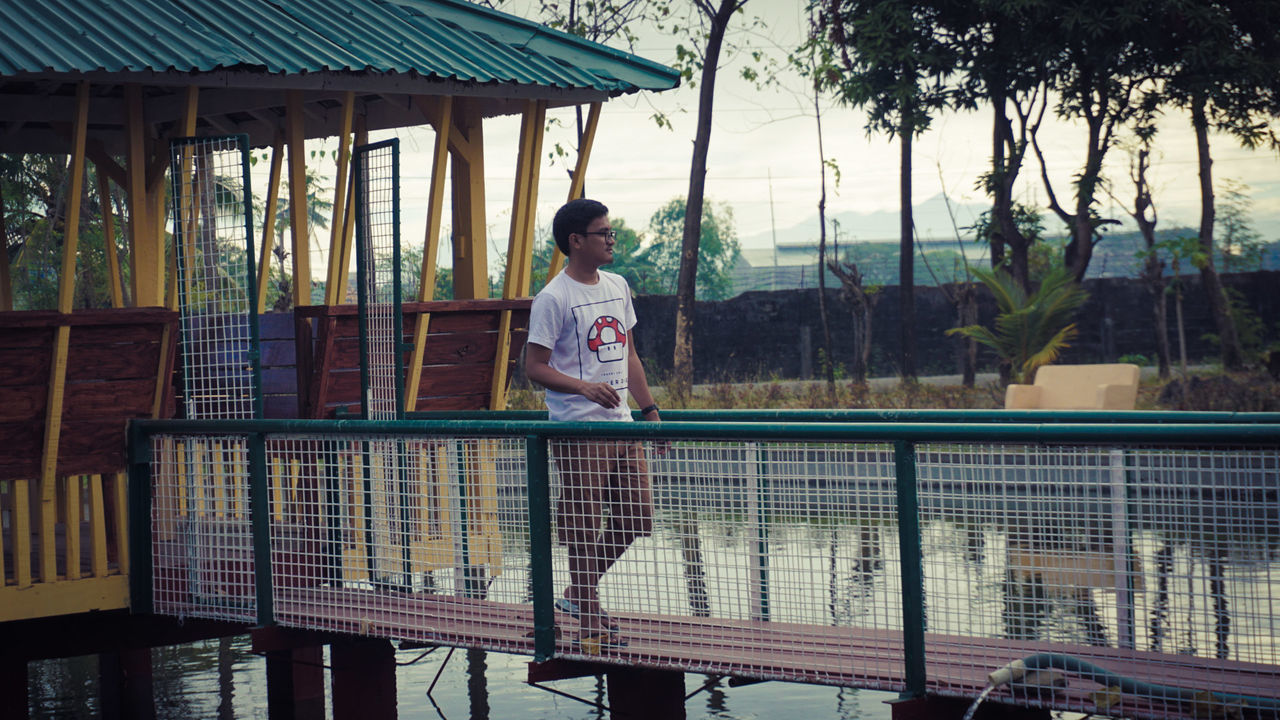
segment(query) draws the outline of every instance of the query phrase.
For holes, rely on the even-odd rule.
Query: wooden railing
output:
[[[80,311],[69,314],[43,311],[0,313],[0,525],[0,622],[128,606],[128,571],[125,457],[128,419],[172,416],[171,379],[177,314],[157,307]],[[66,343],[58,342],[59,333],[66,333]]]

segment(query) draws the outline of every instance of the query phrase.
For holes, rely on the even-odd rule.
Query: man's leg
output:
[[[642,443],[616,443],[612,448],[613,458],[606,487],[609,518],[599,542],[600,575],[607,573],[636,539],[650,535],[652,531],[653,504],[651,486]]]
[[[561,495],[557,516],[560,538],[567,548],[570,582],[564,597],[578,605],[580,626],[583,634],[598,632],[602,624],[599,617],[598,584],[608,566],[600,549],[600,527],[602,508],[600,499],[601,487],[607,474],[609,461],[606,444],[567,439],[557,445],[557,458],[561,471]]]

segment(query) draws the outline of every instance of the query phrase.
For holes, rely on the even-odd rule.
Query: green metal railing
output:
[[[528,482],[529,566],[534,621],[533,636],[536,660],[550,659],[556,652],[551,559],[553,550],[549,442],[558,438],[619,438],[654,441],[723,440],[810,442],[829,441],[887,443],[893,450],[900,558],[905,698],[926,694],[925,594],[917,474],[917,443],[1014,443],[1034,445],[1084,445],[1110,447],[1144,444],[1167,446],[1280,447],[1280,415],[1212,413],[1058,413],[979,411],[667,411],[661,423],[559,423],[538,419],[539,413],[514,412],[473,414],[447,413],[451,419],[422,419],[441,415],[417,413],[402,421],[320,420],[196,421],[135,421],[131,428],[130,471],[133,565],[132,583],[134,611],[151,610],[150,540],[148,535],[151,435],[241,434],[248,438],[251,463],[259,623],[275,623],[271,602],[271,575],[267,520],[270,510],[263,449],[267,435],[421,437],[522,437]],[[767,620],[767,588],[761,606]],[[767,500],[760,511],[768,513]]]

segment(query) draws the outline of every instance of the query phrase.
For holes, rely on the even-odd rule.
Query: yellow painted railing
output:
[[[4,583],[0,588],[0,622],[128,607],[128,570],[126,477],[123,472],[105,475],[76,475],[56,478],[56,529],[51,538],[36,532],[43,493],[38,480],[23,479],[0,481],[0,560]],[[55,567],[55,575],[43,578],[39,568]]]

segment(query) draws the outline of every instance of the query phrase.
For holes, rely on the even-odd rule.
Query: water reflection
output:
[[[445,666],[446,652],[435,652],[414,663],[422,650],[397,651],[398,712],[400,720],[607,720],[609,712],[525,684],[527,657],[475,650],[458,651]],[[267,711],[265,659],[251,652],[247,636],[153,650],[157,720],[186,720],[215,717],[224,720],[266,719]],[[686,703],[690,720],[748,720],[756,718],[803,717],[818,720],[884,720],[890,716],[886,701],[894,697],[891,693],[777,683],[730,687],[724,679],[713,679],[709,688]],[[31,663],[29,667],[29,693],[32,718],[55,720],[88,720],[99,717],[97,657],[82,657]],[[607,689],[603,675],[551,683],[552,687],[577,696],[593,704],[607,704]],[[690,693],[709,679],[703,675],[686,675],[686,687]],[[441,676],[433,692],[434,703],[425,693],[438,672]],[[331,717],[332,702],[326,697],[326,707]]]

